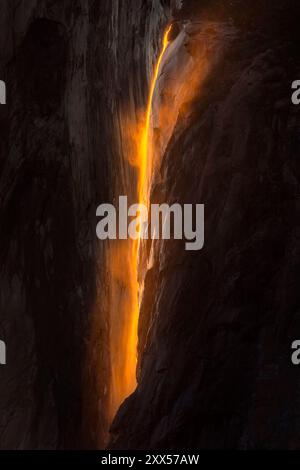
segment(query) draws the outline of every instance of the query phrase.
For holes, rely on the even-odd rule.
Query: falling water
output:
[[[110,308],[112,313],[110,321],[111,325],[110,343],[111,365],[110,408],[109,414],[112,419],[121,403],[136,389],[137,348],[138,340],[139,298],[140,287],[138,280],[139,258],[141,235],[140,227],[137,240],[119,240],[115,246],[110,250],[110,266],[113,283],[111,294]],[[138,175],[137,186],[138,202],[148,205],[149,179],[149,172],[151,172],[151,115],[154,93],[163,58],[168,46],[171,26],[169,26],[164,35],[161,50],[152,76],[143,126],[137,133],[139,134],[136,161]]]

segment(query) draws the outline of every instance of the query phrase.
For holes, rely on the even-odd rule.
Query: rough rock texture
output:
[[[62,0],[2,0],[0,7],[0,78],[6,81],[8,90],[7,105],[0,107],[0,207],[1,311],[0,338],[7,342],[8,365],[0,369],[0,447],[4,449],[101,447],[105,443],[108,428],[107,405],[110,369],[108,343],[109,328],[108,283],[104,245],[96,242],[96,205],[113,200],[117,184],[121,189],[134,175],[127,164],[125,170],[121,150],[120,110],[126,106],[134,110],[144,106],[147,92],[147,66],[150,72],[170,2],[155,0]]]
[[[7,343],[7,366],[1,369],[0,395],[1,399],[1,448],[77,448],[91,441],[83,417],[85,404],[82,382],[87,386],[92,379],[85,371],[86,344],[89,340],[89,315],[95,302],[97,259],[95,240],[93,233],[95,202],[107,197],[107,161],[103,152],[99,152],[103,124],[100,112],[104,99],[101,95],[102,77],[95,73],[94,55],[99,51],[98,38],[106,37],[101,30],[97,31],[100,15],[95,2],[63,1],[1,1],[1,76],[7,83],[8,94],[7,107],[1,107],[1,179],[0,183],[1,203],[1,335]],[[104,342],[105,323],[102,319],[99,337]],[[97,407],[100,416],[103,411]]]
[[[185,252],[181,243],[158,242],[154,248],[154,262],[146,277],[144,297],[140,318],[140,364],[137,390],[122,406],[111,428],[112,436],[110,447],[115,449],[260,448],[299,448],[299,373],[291,363],[291,342],[298,337],[300,320],[298,279],[300,271],[299,258],[299,112],[291,103],[291,82],[299,76],[300,64],[297,47],[300,37],[295,19],[300,14],[297,2],[231,2],[226,14],[226,2],[215,2],[221,8],[194,16],[193,2],[184,2],[184,18],[188,25],[190,38],[186,44],[187,50],[198,37],[195,33],[202,27],[194,20],[208,18],[224,29],[224,42],[213,51],[214,65],[192,105],[182,104],[174,131],[161,158],[160,172],[152,192],[152,201],[171,202],[205,203],[205,248],[199,252]],[[225,32],[233,26],[236,32],[228,39]]]

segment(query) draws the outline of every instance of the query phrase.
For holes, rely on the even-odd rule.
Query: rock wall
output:
[[[87,84],[93,69],[88,41],[94,33],[91,49],[96,49],[94,16],[86,2],[71,2],[29,1],[15,2],[5,1],[0,4],[3,23],[1,30],[1,76],[7,82],[8,94],[7,106],[1,108],[1,332],[8,346],[7,366],[1,370],[1,448],[72,448],[82,445],[83,422],[82,417],[83,400],[82,385],[86,344],[88,340],[89,314],[95,298],[97,262],[93,226],[95,201],[107,194],[107,165],[104,159],[100,165],[95,157],[101,141],[100,132],[96,133],[95,128],[101,129],[99,111],[101,104],[91,105],[91,93],[96,93],[102,80],[99,76],[91,85]]]
[[[133,187],[134,172],[124,162],[122,153],[120,110],[126,107],[134,110],[143,107],[147,93],[147,66],[149,74],[159,40],[159,33],[166,20],[169,2],[133,0],[66,0],[59,2],[51,0],[2,0],[0,8],[0,77],[7,82],[7,105],[0,108],[0,141],[1,175],[0,179],[1,255],[1,338],[6,341],[8,349],[7,367],[1,368],[0,395],[0,447],[4,449],[55,448],[94,448],[104,446],[108,429],[107,404],[110,379],[109,343],[110,316],[108,303],[109,281],[107,276],[105,246],[95,240],[96,206],[114,199],[117,188]]]
[[[204,9],[195,17],[192,2],[184,2],[184,8],[177,18],[187,37],[185,44],[186,51],[191,54],[205,45],[207,57],[212,66],[192,103],[182,103],[177,116],[177,122],[163,154],[152,192],[152,202],[205,203],[205,247],[199,252],[186,252],[181,242],[155,242],[152,268],[147,272],[140,318],[140,362],[137,391],[122,405],[111,428],[111,449],[268,448],[299,448],[299,425],[297,417],[299,406],[299,375],[290,360],[291,345],[299,329],[299,296],[297,282],[300,267],[298,259],[299,243],[299,177],[298,146],[299,120],[297,109],[291,105],[291,83],[299,73],[299,61],[296,44],[299,40],[298,28],[293,19],[300,13],[297,2],[241,2],[234,2],[226,9],[226,2],[215,2],[216,8]],[[167,104],[170,114],[175,101],[171,95]],[[164,133],[163,120],[156,130],[158,136]],[[211,41],[215,31],[219,31],[220,42]],[[203,21],[211,21],[211,28],[204,30]],[[172,72],[165,63],[164,76]],[[160,94],[168,94],[161,82]]]

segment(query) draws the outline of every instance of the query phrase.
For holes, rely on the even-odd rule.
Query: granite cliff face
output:
[[[7,345],[8,353],[7,366],[1,370],[1,448],[70,448],[82,446],[85,427],[82,410],[85,404],[81,382],[90,383],[93,372],[85,378],[84,361],[89,334],[89,314],[95,301],[97,262],[101,262],[101,255],[97,258],[93,230],[94,208],[97,199],[106,198],[108,189],[107,161],[102,153],[95,150],[100,147],[102,123],[99,111],[104,100],[101,90],[103,77],[99,75],[93,79],[96,66],[91,57],[100,50],[95,36],[104,34],[101,30],[96,34],[100,13],[92,2],[4,1],[1,5],[1,77],[6,80],[8,91],[8,104],[1,111],[1,331]],[[98,332],[105,336],[104,318]]]
[[[124,182],[133,177],[132,169],[125,167],[121,150],[121,134],[119,110],[125,105],[132,109],[143,107],[147,91],[146,68],[150,69],[171,2],[150,1],[70,0],[14,1],[2,0],[0,7],[0,75],[7,85],[7,105],[0,108],[1,194],[0,212],[1,216],[0,248],[1,258],[1,338],[7,342],[8,366],[1,368],[0,395],[1,449],[56,448],[95,448],[104,446],[108,429],[107,403],[110,378],[109,342],[110,316],[108,301],[109,281],[107,276],[105,247],[95,239],[96,206],[114,199],[116,185],[124,189]]]
[[[137,390],[122,406],[112,426],[111,449],[250,448],[299,448],[298,398],[299,376],[290,359],[291,344],[299,329],[299,297],[297,283],[299,272],[299,213],[298,112],[290,103],[290,85],[300,72],[297,45],[299,37],[293,18],[300,10],[295,2],[255,3],[243,5],[246,11],[240,9],[238,1],[227,16],[222,4],[216,15],[213,10],[194,18],[187,1],[178,25],[186,34],[185,48],[188,54],[204,49],[211,67],[191,103],[181,103],[176,124],[160,159],[160,166],[152,187],[152,202],[205,203],[205,248],[197,253],[185,252],[181,242],[156,242],[151,268],[146,275],[144,297],[141,309],[139,331],[139,369]],[[164,67],[165,78],[160,82],[160,95],[166,94],[164,83],[168,83],[168,74],[176,74],[168,64],[169,56]],[[156,99],[167,100],[168,112],[177,112],[173,94]],[[164,135],[164,122],[155,130],[159,136]]]
[[[110,377],[109,331],[111,318],[108,301],[109,284],[105,246],[95,240],[96,206],[135,188],[135,174],[122,153],[123,109],[133,116],[145,106],[152,67],[156,59],[163,29],[170,19],[176,21],[173,39],[184,38],[165,63],[167,72],[160,80],[155,104],[162,100],[171,113],[175,95],[163,95],[169,79],[183,72],[179,57],[208,65],[188,102],[175,101],[174,121],[167,133],[156,114],[157,145],[161,149],[152,189],[152,201],[205,203],[205,247],[200,253],[186,253],[180,243],[153,244],[153,264],[146,274],[144,297],[140,315],[138,389],[123,405],[112,424],[110,448],[134,448],[299,447],[299,381],[290,361],[290,345],[299,328],[298,260],[299,240],[298,215],[299,169],[298,109],[290,106],[290,83],[299,76],[297,16],[299,8],[296,1],[246,1],[145,0],[2,0],[0,8],[0,78],[6,81],[8,89],[7,106],[0,106],[0,312],[0,338],[7,342],[7,366],[0,368],[0,449],[58,449],[103,447],[107,441],[108,419],[107,412]]]

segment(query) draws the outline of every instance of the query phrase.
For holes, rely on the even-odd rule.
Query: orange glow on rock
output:
[[[139,203],[147,204],[147,177],[149,161],[149,155],[151,151],[151,145],[149,141],[150,127],[151,115],[153,99],[155,88],[159,74],[161,63],[166,50],[169,44],[169,34],[171,30],[172,26],[171,24],[167,29],[164,35],[163,42],[163,46],[157,61],[154,71],[153,77],[151,82],[150,89],[149,97],[147,107],[144,127],[142,131],[139,155],[139,172],[138,189]]]
[[[139,258],[141,235],[140,232],[137,240],[119,240],[109,249],[109,262],[111,279],[110,296],[111,323],[110,328],[111,377],[110,392],[110,405],[109,416],[111,421],[122,402],[135,390],[137,383],[136,378],[139,308],[139,297],[140,287],[138,282]],[[125,147],[127,138],[133,143],[134,153],[127,156],[128,160],[137,170],[137,188],[138,202],[148,206],[148,177],[151,171],[151,113],[154,93],[161,66],[162,60],[169,43],[169,34],[172,26],[170,25],[164,34],[162,48],[155,66],[151,80],[146,112],[143,120],[143,124],[134,126],[130,125],[125,130]],[[128,129],[130,135],[127,135]]]

